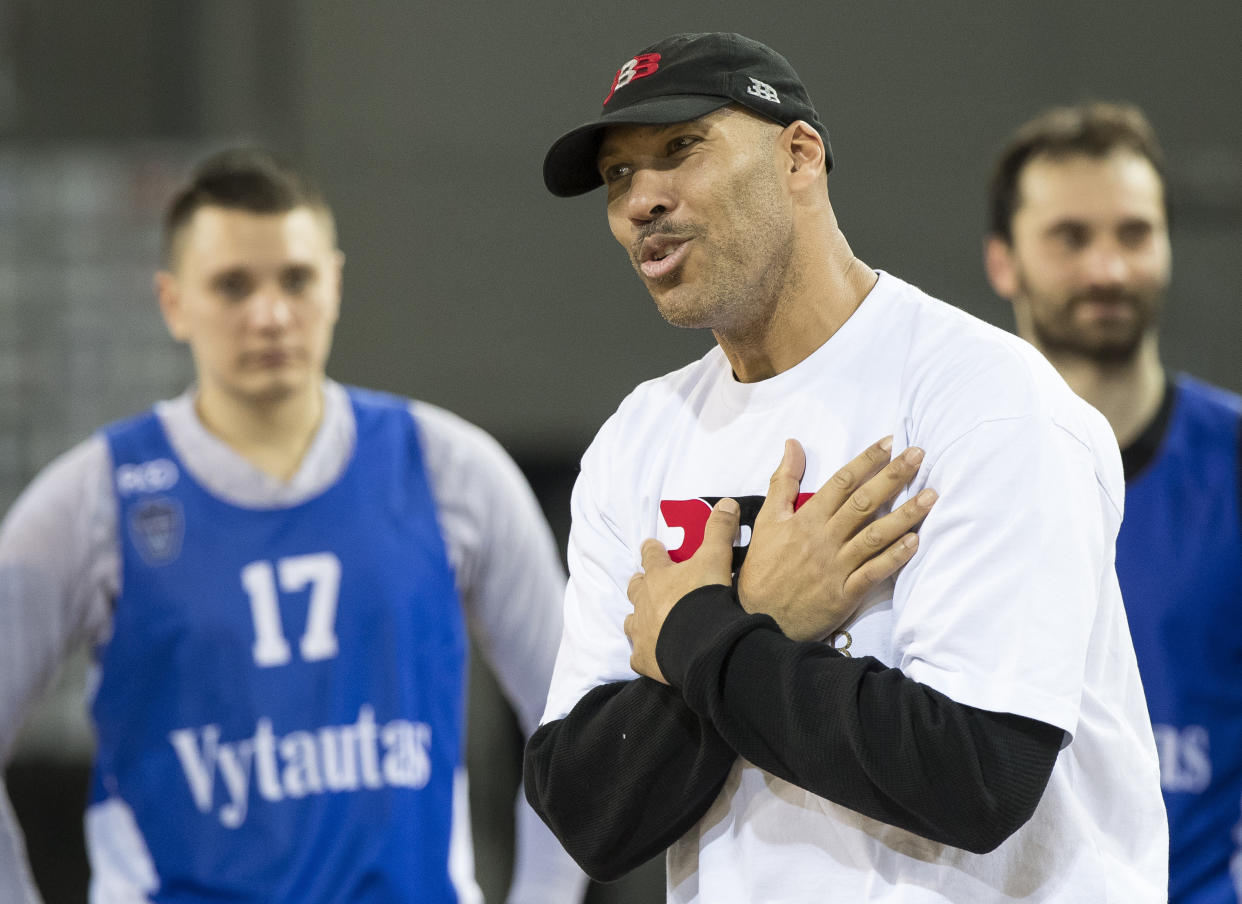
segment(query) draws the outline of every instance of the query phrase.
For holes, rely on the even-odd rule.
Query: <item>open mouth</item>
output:
[[[640,254],[639,268],[645,277],[656,279],[666,276],[679,266],[686,256],[692,239],[664,235],[651,237],[643,241]]]

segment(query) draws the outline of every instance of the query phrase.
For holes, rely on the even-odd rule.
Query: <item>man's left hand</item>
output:
[[[632,645],[631,668],[638,673],[667,684],[656,660],[656,643],[667,615],[680,599],[695,589],[713,584],[732,585],[732,545],[739,528],[740,508],[735,499],[723,498],[715,505],[706,524],[702,544],[690,558],[680,563],[672,562],[663,544],[654,539],[645,540],[641,548],[642,572],[637,573],[628,581],[627,594],[635,611],[624,620],[624,630]]]

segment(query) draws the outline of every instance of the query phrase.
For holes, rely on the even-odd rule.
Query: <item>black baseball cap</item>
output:
[[[544,182],[553,195],[568,197],[585,193],[603,184],[595,162],[605,128],[620,124],[668,124],[693,120],[734,102],[784,126],[801,119],[816,129],[823,138],[827,152],[827,168],[831,170],[832,158],[827,132],[809,98],[806,88],[786,59],[762,43],[734,33],[687,33],[670,36],[648,47],[624,64],[614,78],[598,119],[571,130],[553,143],[544,160]]]

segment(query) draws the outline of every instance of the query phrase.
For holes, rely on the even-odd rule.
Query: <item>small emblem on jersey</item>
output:
[[[652,75],[658,70],[661,55],[657,53],[642,54],[626,62],[616,73],[608,94],[603,103],[607,105],[617,90],[629,84],[633,81]]]
[[[143,493],[154,493],[167,491],[175,485],[179,478],[179,470],[174,462],[166,458],[162,458],[137,464],[126,464],[117,468],[115,476],[118,491],[121,496]]]
[[[176,500],[165,496],[141,501],[131,510],[129,522],[132,541],[142,557],[150,566],[167,565],[179,557],[184,531],[184,516],[180,503]]]
[[[747,93],[764,100],[779,104],[781,101],[776,91],[768,84],[753,77],[748,77],[752,83],[746,89]]]

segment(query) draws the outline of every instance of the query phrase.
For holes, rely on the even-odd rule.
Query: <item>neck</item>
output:
[[[800,255],[791,271],[790,284],[777,288],[778,296],[770,307],[771,314],[762,323],[752,324],[745,330],[714,330],[715,338],[729,360],[736,378],[747,383],[767,379],[795,366],[824,344],[850,317],[879,279],[874,271],[854,256],[834,219],[824,241],[813,253]]]
[[[322,381],[316,381],[305,390],[276,399],[259,401],[230,394],[210,385],[202,385],[195,401],[196,412],[207,430],[219,438],[258,469],[282,481],[287,481],[296,473],[321,421],[324,407]]]
[[[1102,413],[1109,421],[1120,447],[1124,449],[1135,440],[1156,416],[1163,398],[1165,383],[1164,371],[1159,357],[1155,333],[1149,333],[1142,341],[1135,355],[1124,362],[1102,363],[1081,357],[1045,353],[1073,391]]]

